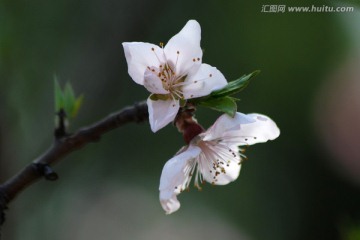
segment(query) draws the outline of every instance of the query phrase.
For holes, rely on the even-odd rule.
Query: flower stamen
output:
[[[154,47],[152,47],[151,50],[155,55],[159,63],[161,64],[161,62],[156,52]]]

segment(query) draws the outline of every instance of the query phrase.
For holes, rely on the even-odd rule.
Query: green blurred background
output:
[[[275,141],[251,147],[247,152],[249,160],[245,162],[239,180],[226,186],[211,187],[208,183],[200,193],[193,188],[179,196],[182,206],[178,212],[169,216],[165,215],[158,201],[158,185],[163,164],[184,144],[181,136],[174,127],[169,126],[154,135],[147,124],[131,124],[107,134],[99,143],[92,144],[68,157],[55,168],[61,177],[56,183],[41,181],[24,191],[10,206],[4,230],[4,239],[136,239],[251,239],[256,240],[325,239],[360,240],[360,14],[358,1],[345,2],[314,0],[288,1],[202,1],[180,0],[169,1],[121,0],[52,1],[0,0],[0,180],[4,181],[44,151],[51,144],[54,125],[53,76],[57,74],[62,84],[70,80],[77,93],[85,93],[85,101],[76,120],[71,122],[70,129],[74,131],[128,105],[146,98],[148,94],[144,88],[135,84],[127,74],[127,67],[121,43],[125,41],[165,42],[182,28],[189,19],[197,19],[202,27],[203,62],[216,66],[230,80],[258,69],[262,71],[238,97],[242,99],[238,110],[245,113],[258,112],[272,117],[281,129],[281,136]],[[354,13],[261,13],[264,4],[295,6],[355,6]],[[205,109],[198,109],[197,118],[206,127],[210,126],[219,114]]]

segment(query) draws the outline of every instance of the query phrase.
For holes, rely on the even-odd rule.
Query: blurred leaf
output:
[[[65,85],[64,92],[64,107],[65,111],[69,117],[73,111],[75,105],[75,101],[76,101],[74,92],[72,87],[70,83],[68,81]]]
[[[83,102],[84,96],[85,95],[82,95],[78,97],[75,102],[73,109],[71,113],[71,117],[74,118],[75,118]]]
[[[55,97],[55,108],[56,112],[59,112],[63,108],[68,118],[75,118],[82,104],[84,97],[83,95],[80,96],[76,98],[75,93],[72,86],[69,82],[66,83],[64,89],[62,90],[56,76],[54,77]]]
[[[223,112],[231,116],[233,118],[237,110],[237,106],[234,98],[226,96],[225,97],[219,98],[209,99],[206,101],[200,102],[199,105],[205,107],[218,111]]]
[[[55,111],[57,112],[62,108],[64,108],[64,98],[63,93],[62,91],[59,83],[56,76],[54,76],[54,83],[55,99]]]

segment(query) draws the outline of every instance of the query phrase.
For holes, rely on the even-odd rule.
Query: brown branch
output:
[[[49,149],[7,181],[0,185],[0,228],[5,220],[4,210],[7,209],[7,205],[21,192],[41,177],[44,176],[48,180],[55,180],[57,176],[50,167],[72,152],[81,148],[89,143],[99,141],[102,135],[127,123],[131,122],[135,122],[139,123],[148,120],[148,109],[145,102],[142,102],[133,106],[127,107],[116,113],[114,113],[90,126],[82,128],[74,134],[57,139]],[[1,236],[1,228],[0,230],[0,238]]]

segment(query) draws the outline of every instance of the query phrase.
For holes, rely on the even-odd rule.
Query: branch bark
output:
[[[146,121],[148,118],[148,110],[146,102],[142,102],[131,106],[127,107],[118,112],[114,113],[90,126],[82,128],[75,133],[55,140],[48,150],[41,155],[11,178],[0,185],[0,239],[1,237],[1,227],[5,220],[5,215],[4,211],[7,209],[7,205],[21,192],[40,178],[44,176],[48,180],[55,180],[57,176],[50,167],[72,152],[77,150],[83,147],[89,143],[99,141],[102,135],[123,125],[130,122],[134,122],[138,123]]]

